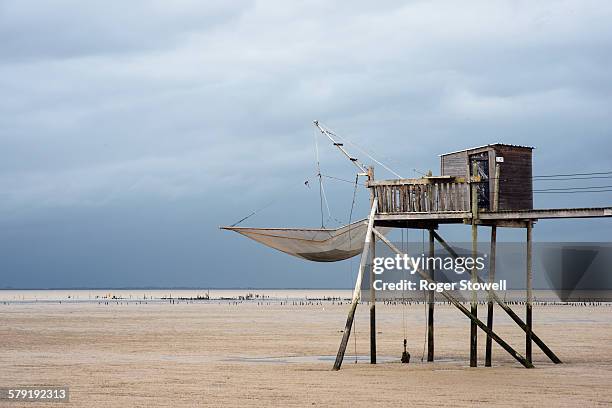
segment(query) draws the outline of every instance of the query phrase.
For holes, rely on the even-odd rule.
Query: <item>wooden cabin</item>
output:
[[[533,209],[532,166],[532,153],[533,147],[520,146],[496,143],[457,151],[440,155],[440,171],[442,176],[453,176],[457,178],[469,179],[470,176],[479,176],[481,181],[477,183],[479,209],[492,210],[494,201],[496,168],[500,171],[499,177],[498,210],[528,210]],[[473,169],[477,169],[478,174],[473,174]]]
[[[532,167],[532,147],[510,145],[497,143],[453,152],[440,155],[440,176],[429,175],[416,179],[371,180],[366,185],[373,189],[373,195],[378,197],[378,213],[385,214],[412,213],[471,212],[471,185],[475,186],[479,211],[533,210]],[[496,169],[499,169],[499,179],[496,181]],[[495,190],[499,190],[496,203]]]

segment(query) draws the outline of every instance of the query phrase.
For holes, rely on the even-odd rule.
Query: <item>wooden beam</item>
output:
[[[496,255],[496,243],[497,227],[492,225],[491,229],[489,265],[489,282],[493,283],[495,279]],[[493,298],[490,291],[488,295],[487,314],[487,327],[492,330],[493,328],[493,315],[494,309]],[[492,339],[488,334],[486,338],[485,357],[485,367],[491,367],[492,363]]]
[[[339,370],[341,367],[353,324],[355,311],[360,298],[362,280],[365,267],[367,262],[371,239],[373,234],[374,216],[377,205],[377,198],[374,198],[370,214],[368,220],[368,226],[365,238],[364,248],[361,257],[350,309],[348,314],[344,332],[333,368],[333,370]]]
[[[507,228],[526,228],[526,224],[531,221],[527,220],[485,220],[479,219],[475,221],[477,225],[487,226],[491,226]],[[530,222],[535,222],[534,220]]]
[[[376,240],[373,236],[370,245],[370,265],[369,278],[370,286],[369,290],[370,298],[370,364],[376,364],[376,297],[376,292],[373,283],[375,279],[375,276],[373,264],[375,256],[375,244]],[[368,169],[368,181],[374,181],[374,169],[371,165]],[[370,189],[370,200],[371,206],[374,206],[376,196],[374,189]]]
[[[438,222],[418,221],[378,221],[375,226],[382,227],[402,228],[409,229],[433,229],[435,230],[439,228]]]
[[[509,211],[483,212],[478,216],[482,220],[520,219],[527,220],[565,218],[580,218],[603,217],[612,217],[612,207],[604,207],[600,208],[579,208],[557,209],[543,209],[523,210]]]
[[[489,212],[483,211],[479,212],[477,224],[491,225],[491,221],[501,221],[501,220],[526,222],[530,220],[534,221],[539,219],[588,218],[593,218],[612,217],[612,207],[606,207],[604,208],[585,208],[563,209],[542,209],[526,210]],[[431,212],[382,213],[376,214],[376,221],[402,221],[425,220],[434,220],[440,223],[460,223],[465,222],[471,225],[472,212],[460,211]],[[497,226],[502,226],[499,222]]]
[[[410,185],[414,185],[433,184],[450,182],[454,181],[459,182],[465,182],[465,179],[458,179],[454,176],[423,176],[425,177],[417,178],[389,179],[366,181],[366,187],[385,186]]]
[[[500,164],[496,162],[495,165],[495,170],[493,188],[494,188],[493,195],[492,211],[497,212],[499,208],[499,191],[500,187],[499,183],[500,175]]]
[[[479,320],[477,316],[473,315],[466,307],[446,290],[442,290],[440,293],[451,303],[460,310],[463,314],[476,323],[478,327],[486,333],[491,335],[491,338],[497,343],[513,357],[526,368],[533,368],[533,365],[529,362],[500,337],[486,326],[486,324]],[[404,253],[396,247],[382,234],[374,228],[372,231],[378,238],[397,254],[403,255]],[[412,266],[422,279],[435,284],[436,282],[430,279],[427,273],[417,267],[412,262]]]
[[[527,332],[527,326],[523,320],[516,314],[513,309],[509,306],[491,289],[489,292],[493,299],[512,319],[524,332]],[[563,363],[546,344],[532,331],[531,333],[532,341],[556,364]],[[436,232],[434,232],[434,236],[449,253],[456,259],[458,255],[454,249]],[[479,276],[479,282],[484,282]]]
[[[477,330],[476,323],[472,320],[470,323],[470,367],[477,367]],[[471,228],[472,232],[472,258],[476,260],[477,254],[477,225],[473,223]],[[478,306],[477,292],[473,290],[471,298],[471,313],[475,316],[477,316]],[[470,271],[471,281],[473,283],[477,282],[476,271],[474,266]]]
[[[490,247],[489,266],[489,277],[488,281],[492,284],[495,280],[496,256],[496,247],[497,225],[492,225],[491,228]],[[496,212],[499,207],[499,188],[500,168],[500,164],[496,162],[495,164],[493,190],[493,196],[492,211]],[[488,295],[487,312],[487,325],[492,331],[493,327],[493,321],[494,307],[493,298],[490,291]],[[492,339],[487,334],[485,348],[485,367],[491,367],[492,363]]]
[[[478,219],[478,195],[477,186],[475,182],[470,183],[471,191],[471,201],[472,223],[471,228],[472,250],[472,258],[476,259],[478,250],[477,245],[477,225],[475,221]],[[470,367],[477,367],[477,326],[475,321],[471,319],[470,324]],[[478,302],[476,290],[472,290],[471,309],[471,314],[477,317]],[[472,284],[477,282],[477,275],[475,267],[472,267],[470,272]],[[472,176],[478,176],[478,166],[476,162],[472,162]]]
[[[376,221],[390,221],[397,220],[395,221],[426,220],[455,220],[461,223],[465,219],[471,219],[471,213],[464,211],[454,211],[430,213],[426,212],[418,212],[397,213],[380,213],[375,216]]]
[[[526,324],[527,328],[526,333],[526,358],[530,363],[532,360],[532,300],[533,296],[532,291],[532,230],[533,228],[531,223],[527,223],[527,230],[526,242],[527,246],[526,251]]]
[[[428,316],[427,347],[428,345],[427,360],[429,362],[434,362],[434,313],[435,297],[435,293],[432,289],[428,294]],[[434,257],[434,230],[430,229],[429,232],[429,257],[432,258]],[[432,280],[435,280],[435,270],[433,265],[429,270],[429,275]]]

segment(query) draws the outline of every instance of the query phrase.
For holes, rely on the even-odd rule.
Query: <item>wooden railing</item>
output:
[[[374,189],[378,202],[378,213],[437,212],[470,211],[470,205],[469,201],[470,195],[469,183],[462,181],[433,181],[426,179],[402,179],[398,180],[386,180],[371,182],[367,185]]]

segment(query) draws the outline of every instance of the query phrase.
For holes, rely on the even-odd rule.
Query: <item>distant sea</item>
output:
[[[208,302],[231,301],[264,301],[273,302],[296,301],[349,301],[352,296],[352,290],[348,289],[195,289],[156,288],[152,289],[140,288],[138,289],[30,289],[0,289],[0,304],[15,303],[80,303],[87,302],[94,303],[115,301],[120,302],[154,302],[191,301],[204,303]],[[561,296],[553,291],[545,290],[534,290],[534,302],[560,302],[562,297],[565,302],[586,302],[591,301],[608,302],[612,301],[612,291],[576,291],[570,296]],[[501,299],[510,302],[523,302],[525,298],[525,290],[508,290],[503,292],[497,292]],[[404,297],[386,297],[387,301],[423,302],[424,298],[422,291],[417,291]],[[457,291],[453,293],[456,298],[465,302],[469,302],[470,298]],[[480,301],[486,301],[486,295],[483,291],[479,296]],[[440,294],[436,294],[436,301],[446,301]],[[362,294],[363,301],[368,301],[367,292]]]
[[[351,299],[352,291],[348,289],[209,289],[164,289],[156,288],[154,289],[44,289],[21,290],[6,289],[0,290],[0,302],[75,302],[124,301],[144,301],[161,302],[185,299],[203,301],[234,300],[268,300],[272,301],[318,299]]]

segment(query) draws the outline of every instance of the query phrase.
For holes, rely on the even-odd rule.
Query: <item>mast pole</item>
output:
[[[326,129],[325,129],[320,125],[318,119],[313,122],[322,134],[329,138],[333,145],[337,147],[343,154],[345,156],[363,173],[368,173],[368,169],[361,163],[360,163],[358,159],[353,157],[344,149],[343,144],[338,142],[333,138],[334,134]]]

